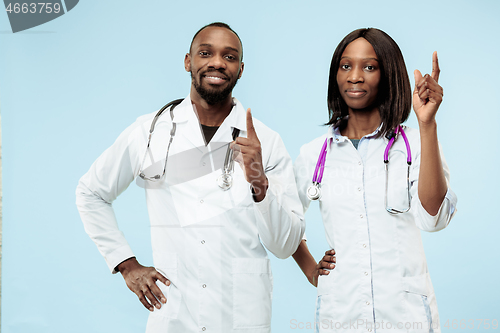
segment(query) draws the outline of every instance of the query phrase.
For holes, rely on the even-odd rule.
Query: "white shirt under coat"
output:
[[[410,173],[411,209],[408,213],[392,215],[386,211],[384,202],[385,188],[384,151],[389,141],[383,137],[375,138],[378,130],[362,138],[357,150],[347,137],[341,135],[339,131],[330,127],[328,133],[303,146],[294,166],[299,194],[305,211],[311,202],[306,195],[307,188],[311,185],[314,170],[323,144],[328,137],[326,161],[321,188],[322,196],[319,202],[328,245],[336,250],[337,264],[329,275],[319,276],[316,321],[320,332],[440,332],[437,304],[428,270],[420,233],[421,230],[432,232],[445,228],[453,217],[457,200],[455,194],[449,189],[436,217],[429,215],[422,206],[418,197],[418,182],[420,162],[420,131],[404,127],[410,144],[413,160]],[[406,148],[402,136],[394,144],[389,153],[389,181],[388,204],[397,209],[404,209],[408,206]],[[446,162],[441,154],[444,172],[448,185],[450,175]]]
[[[291,160],[279,135],[254,118],[254,126],[262,147],[262,159],[269,185],[265,198],[259,203],[254,202],[249,184],[245,179],[239,163],[234,164],[234,185],[227,191],[222,191],[215,182],[220,174],[228,143],[232,141],[233,128],[240,129],[240,137],[246,137],[246,112],[241,103],[234,98],[234,107],[207,146],[203,134],[189,96],[173,110],[176,130],[170,150],[165,179],[162,183],[150,183],[138,178],[137,184],[144,187],[151,226],[152,248],[155,268],[171,281],[170,288],[157,281],[168,302],[150,314],[146,332],[247,332],[270,333],[272,286],[272,274],[265,247],[279,258],[286,258],[296,251],[305,227],[300,201],[297,194]],[[149,131],[155,112],[141,117],[121,134],[114,144],[101,155],[81,179],[77,188],[77,205],[87,233],[96,244],[112,272],[118,264],[134,255],[118,227],[111,203],[138,175],[146,148]],[[162,170],[172,122],[168,109],[157,122],[151,142],[151,154],[146,159],[144,170],[158,167]]]

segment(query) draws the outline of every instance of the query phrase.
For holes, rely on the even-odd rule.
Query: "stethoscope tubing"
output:
[[[392,133],[384,152],[384,159],[386,179],[385,180],[385,206],[387,211],[392,214],[398,214],[408,212],[411,207],[410,182],[410,167],[412,163],[412,159],[410,145],[407,137],[401,125],[398,125]],[[404,210],[400,210],[387,206],[388,176],[389,152],[399,134],[402,136],[405,143],[407,154],[407,162],[408,166],[407,175],[408,208]],[[312,183],[307,190],[307,195],[310,200],[318,200],[321,196],[321,183],[323,176],[324,169],[326,161],[328,138],[326,138],[321,150],[315,169],[312,180]]]

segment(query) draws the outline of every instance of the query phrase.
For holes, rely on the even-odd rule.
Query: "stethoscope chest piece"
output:
[[[226,173],[222,173],[217,179],[217,183],[220,188],[225,191],[229,190],[232,186],[233,184],[233,178],[230,174]]]
[[[307,192],[307,197],[311,200],[317,200],[321,198],[321,195],[320,184],[316,183],[314,183],[308,187]]]

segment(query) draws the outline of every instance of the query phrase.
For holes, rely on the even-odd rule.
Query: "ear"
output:
[[[185,70],[188,72],[192,71],[191,70],[191,57],[189,53],[186,53],[184,61]]]
[[[238,76],[238,79],[240,79],[242,75],[244,68],[244,64],[245,63],[241,62],[240,69]]]

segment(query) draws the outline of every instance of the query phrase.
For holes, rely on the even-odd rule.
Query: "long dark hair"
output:
[[[381,30],[373,28],[355,30],[349,34],[340,42],[335,51],[332,58],[330,70],[328,90],[328,106],[330,119],[326,125],[343,128],[347,125],[348,108],[340,93],[337,81],[337,74],[339,67],[341,57],[347,45],[358,38],[364,38],[371,44],[377,56],[380,67],[381,75],[376,103],[378,107],[382,123],[381,129],[377,136],[385,135],[393,131],[395,127],[407,120],[411,110],[411,100],[412,96],[408,74],[401,51],[396,43],[391,37]]]

